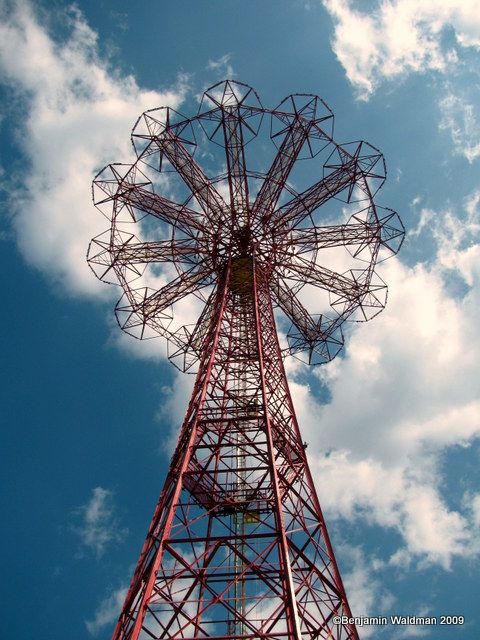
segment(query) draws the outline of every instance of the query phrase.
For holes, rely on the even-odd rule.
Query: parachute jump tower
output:
[[[325,103],[314,95],[291,95],[273,110],[263,108],[256,92],[245,84],[226,80],[205,91],[197,116],[186,118],[167,107],[146,111],[138,120],[131,136],[138,160],[132,165],[109,164],[94,180],[94,203],[111,221],[110,229],[91,241],[88,260],[99,279],[121,285],[124,293],[115,310],[122,329],[138,338],[167,337],[169,358],[183,371],[197,372],[193,391],[169,469],[114,635],[114,640],[181,639],[277,640],[358,639],[356,627],[341,619],[352,615],[314,486],[285,373],[284,357],[292,354],[313,365],[330,361],[343,346],[342,325],[346,320],[367,320],[384,309],[387,287],[374,271],[376,263],[399,250],[405,231],[396,213],[375,205],[373,197],[385,178],[385,164],[379,151],[363,141],[339,145],[333,139],[333,114]]]

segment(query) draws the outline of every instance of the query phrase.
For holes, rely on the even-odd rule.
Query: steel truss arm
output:
[[[170,240],[151,242],[127,242],[121,245],[114,246],[109,249],[111,256],[113,265],[126,266],[133,264],[144,264],[162,262],[184,261],[189,263],[189,259],[198,254],[197,246],[189,239],[180,239],[178,240]]]
[[[296,258],[285,261],[285,263],[279,262],[279,266],[283,268],[286,276],[303,284],[310,284],[341,296],[347,299],[355,300],[368,292],[368,281],[363,285],[356,281],[343,275],[337,273],[303,258],[299,256],[294,257]]]
[[[342,246],[364,246],[380,242],[380,226],[377,224],[360,223],[332,226],[322,226],[297,229],[292,232],[291,237],[287,239],[288,244],[295,248],[297,254],[306,253],[320,249]]]
[[[216,306],[215,302],[217,295],[216,288],[213,288],[197,321],[192,330],[184,326],[179,329],[174,333],[169,333],[168,356],[171,361],[182,371],[187,371],[193,364],[196,358],[200,358],[201,351],[208,334],[208,329],[216,312]]]
[[[166,309],[181,298],[208,284],[207,278],[213,273],[211,267],[204,267],[200,269],[193,268],[179,276],[154,293],[139,299],[135,294],[135,290],[126,294],[130,303],[129,310],[142,314],[146,322],[153,320]],[[125,311],[124,307],[120,310]]]
[[[268,225],[281,193],[303,145],[308,136],[309,130],[312,124],[301,117],[297,116],[291,125],[265,178],[252,208],[252,217],[260,215],[262,219],[262,223],[265,227]]]
[[[280,282],[280,280],[275,276],[270,279],[270,287],[273,300],[280,308],[296,327],[307,342],[312,342],[326,337],[319,325],[315,322],[305,307],[299,301],[289,288]]]
[[[99,279],[106,281],[109,274],[113,271],[119,281],[127,286],[130,281],[140,276],[143,271],[143,265],[150,263],[169,262],[173,261],[192,265],[198,262],[196,246],[191,239],[168,240],[155,242],[139,242],[133,234],[127,234],[114,230],[109,233],[104,233],[92,240],[88,252],[88,259],[90,266]],[[131,274],[131,278],[127,278],[127,273]]]
[[[114,198],[120,202],[134,207],[139,210],[158,218],[164,222],[173,226],[179,226],[187,235],[192,235],[192,229],[203,232],[206,232],[206,222],[203,215],[185,206],[173,202],[164,197],[150,191],[142,187],[134,186],[128,186],[126,189],[123,185],[121,192],[120,190]]]
[[[185,349],[191,348],[197,353],[199,352],[205,340],[208,330],[208,328],[211,324],[213,316],[216,311],[215,301],[218,294],[215,289],[213,289],[191,333],[188,338],[187,345],[184,346]]]
[[[166,129],[161,135],[155,138],[156,143],[179,174],[199,203],[206,217],[210,223],[219,223],[224,217],[224,213],[227,208],[224,200],[185,147],[170,129]]]
[[[240,113],[239,106],[228,108],[226,107],[222,109],[222,122],[228,172],[228,176],[230,195],[230,200],[232,219],[238,225],[243,223],[238,216],[247,220],[249,216],[248,211],[249,206],[248,191],[248,183],[246,171],[244,148],[242,125],[242,119]]]
[[[331,198],[337,195],[347,187],[351,185],[356,172],[357,160],[353,158],[350,161],[334,171],[312,186],[292,199],[273,213],[271,221],[275,229],[283,227],[288,227],[292,228],[298,225],[311,213]]]

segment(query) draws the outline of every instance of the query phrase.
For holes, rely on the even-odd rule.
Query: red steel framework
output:
[[[384,308],[387,287],[374,272],[376,262],[397,252],[405,234],[397,213],[374,204],[373,196],[385,179],[384,159],[378,150],[364,142],[339,145],[332,138],[333,113],[320,98],[310,95],[290,95],[274,111],[263,108],[255,91],[240,82],[225,81],[205,91],[198,115],[188,119],[168,108],[149,110],[139,118],[131,136],[138,157],[134,165],[108,165],[94,180],[94,203],[112,222],[109,230],[91,242],[88,261],[99,279],[119,283],[125,292],[115,309],[121,328],[139,338],[161,335],[169,339],[169,358],[185,372],[199,365],[192,395],[169,470],[113,638],[119,640],[178,638],[298,640],[359,638],[354,625],[344,621],[352,616],[310,472],[282,360],[290,353],[315,364],[330,361],[344,344],[340,326],[346,319],[367,320]],[[322,178],[302,191],[294,190],[294,167],[302,156],[321,162]],[[224,148],[224,171],[209,179],[194,157],[198,139],[200,160],[211,166],[215,144]],[[320,225],[321,206],[331,204],[349,220]],[[322,265],[324,257],[343,252],[334,264],[355,263],[343,273]],[[265,122],[275,147],[267,173],[260,168],[267,163]],[[249,155],[259,168],[247,169],[248,145],[257,137],[262,142]],[[280,342],[276,325],[288,320],[291,326]],[[182,321],[190,313],[199,313],[195,324]],[[173,309],[180,309],[181,322],[175,325]],[[142,240],[129,230],[135,223]],[[175,194],[179,204],[160,193]],[[320,305],[316,314],[310,312],[311,303]],[[328,301],[320,302],[322,292],[328,292]]]

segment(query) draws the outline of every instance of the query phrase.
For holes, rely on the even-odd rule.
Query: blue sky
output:
[[[91,177],[108,162],[133,161],[128,134],[143,110],[166,104],[193,115],[203,89],[228,76],[252,85],[271,109],[292,92],[319,94],[335,112],[335,137],[339,142],[364,139],[383,150],[390,173],[377,201],[400,212],[408,232],[400,255],[384,263],[380,273],[390,287],[386,311],[367,324],[350,325],[345,352],[329,365],[311,370],[292,360],[287,363],[294,399],[320,496],[352,606],[357,615],[465,615],[463,627],[414,627],[364,628],[361,638],[478,638],[480,491],[479,487],[480,343],[477,327],[480,304],[480,184],[480,17],[474,0],[261,1],[143,2],[49,2],[0,2],[1,160],[3,311],[2,315],[3,517],[2,530],[2,633],[5,638],[55,640],[109,637],[163,481],[170,449],[187,403],[191,378],[177,374],[165,359],[162,341],[136,342],[118,330],[112,312],[118,292],[96,280],[84,262],[88,241],[108,226],[90,202]]]

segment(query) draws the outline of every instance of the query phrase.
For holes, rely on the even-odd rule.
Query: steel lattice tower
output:
[[[88,261],[98,277],[121,285],[125,293],[115,309],[121,328],[139,338],[161,335],[169,340],[169,356],[183,371],[199,366],[191,398],[172,460],[113,639],[210,638],[288,640],[359,638],[354,626],[336,619],[351,614],[306,457],[283,365],[284,355],[305,355],[309,364],[327,362],[335,356],[343,344],[341,325],[346,319],[367,320],[384,308],[387,287],[373,272],[378,260],[398,251],[404,231],[396,212],[376,206],[372,197],[385,178],[384,160],[378,150],[363,142],[338,145],[332,138],[333,113],[320,98],[310,95],[291,95],[274,110],[263,109],[255,91],[243,84],[226,80],[206,91],[197,116],[188,119],[168,108],[149,110],[140,117],[131,135],[138,159],[133,165],[108,165],[94,180],[94,202],[111,221],[111,228],[91,242]],[[316,160],[317,182],[299,192],[293,166],[302,155]],[[211,165],[215,143],[224,149],[224,172],[209,179],[192,155],[198,143],[197,158]],[[247,167],[248,144],[257,137],[263,142],[252,150],[248,161],[262,163],[269,138],[276,144],[268,172]],[[354,263],[342,273],[322,261],[335,254],[346,248],[334,264]],[[287,318],[291,327],[280,343],[275,323],[283,327]],[[340,225],[331,223],[332,212],[348,216]],[[191,326],[184,318],[193,311],[199,316]],[[316,316],[308,309],[311,302],[318,305]],[[135,225],[143,239],[136,238],[130,229]],[[180,204],[160,194],[168,191]],[[172,310],[181,317],[176,325]],[[318,161],[323,175],[318,180]]]

